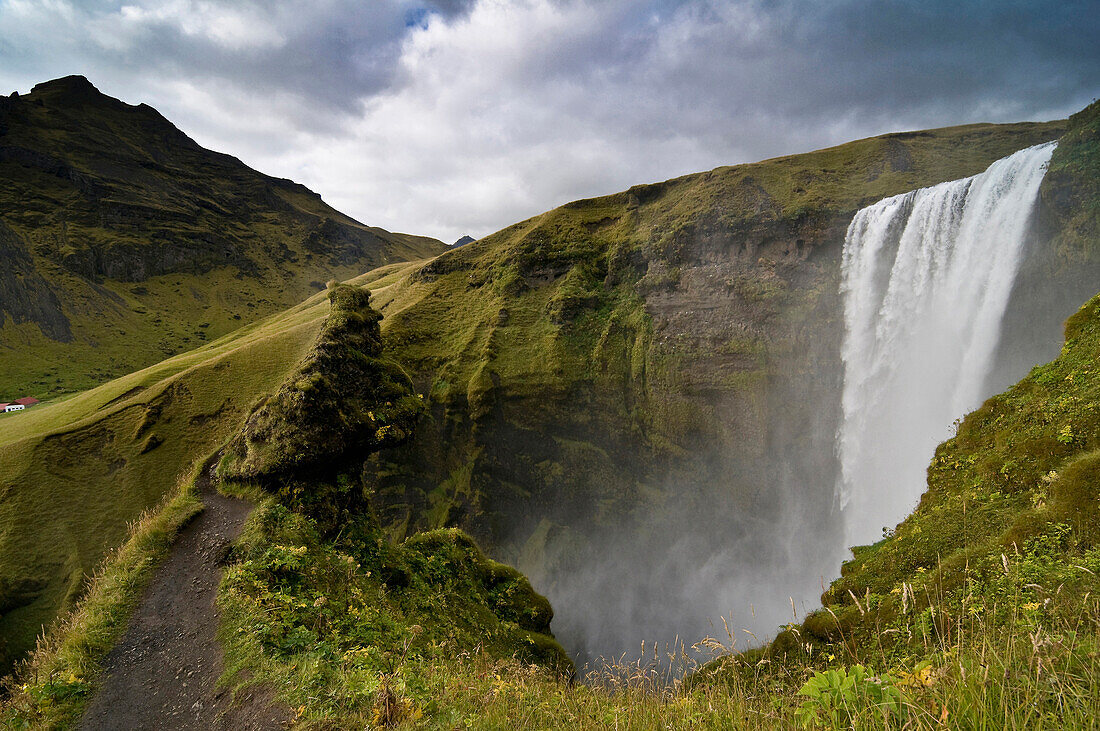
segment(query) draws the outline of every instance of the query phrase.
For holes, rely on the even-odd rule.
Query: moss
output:
[[[416,534],[400,544],[387,542],[370,519],[352,519],[337,536],[325,538],[314,520],[269,501],[251,517],[220,588],[229,674],[234,684],[269,680],[285,702],[298,709],[304,721],[370,718],[375,697],[361,689],[373,688],[386,678],[400,678],[410,700],[420,706],[431,704],[423,673],[428,664],[482,651],[494,659],[514,658],[541,668],[557,677],[571,675],[574,667],[548,630],[549,605],[517,571],[487,559],[472,539],[460,531],[449,529]]]
[[[1068,461],[1050,485],[1050,503],[1048,521],[1071,525],[1082,549],[1088,549],[1100,544],[1100,463],[1100,451],[1094,451]]]
[[[836,616],[828,611],[822,609],[813,612],[805,618],[802,624],[802,631],[809,637],[819,642],[836,642],[843,638],[843,630]]]
[[[230,477],[267,482],[311,471],[338,472],[341,459],[352,452],[371,452],[406,439],[422,409],[409,381],[399,369],[383,359],[379,323],[382,316],[370,307],[370,291],[349,285],[335,285],[328,291],[331,310],[313,347],[287,381],[275,393],[255,406],[237,437],[230,444],[222,464],[223,473]]]

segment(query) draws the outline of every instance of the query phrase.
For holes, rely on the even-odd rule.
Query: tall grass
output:
[[[404,727],[467,728],[771,729],[778,728],[928,729],[1082,729],[1100,726],[1100,667],[1097,638],[1100,604],[1090,597],[1075,620],[1059,619],[1049,624],[1036,623],[1022,612],[1006,625],[971,616],[954,620],[955,645],[929,635],[926,655],[917,654],[893,667],[882,665],[882,654],[869,647],[865,678],[854,682],[849,692],[837,692],[831,704],[813,699],[802,690],[831,671],[845,680],[859,677],[850,661],[780,663],[762,658],[752,661],[728,654],[719,661],[724,665],[738,665],[736,671],[666,685],[645,662],[607,664],[591,672],[583,682],[567,685],[532,666],[472,654],[426,669],[434,700],[424,716],[395,725]],[[868,692],[886,686],[894,695]]]

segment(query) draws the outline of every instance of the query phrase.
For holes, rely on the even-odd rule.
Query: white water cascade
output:
[[[1025,236],[1041,181],[1055,146],[1054,142],[1032,147],[995,162],[982,174],[888,198],[859,211],[848,229],[842,256],[841,291],[844,303],[845,333],[842,348],[844,375],[841,424],[837,435],[841,472],[838,489],[847,546],[876,541],[914,508],[926,485],[926,470],[936,445],[951,435],[952,422],[979,405],[998,342],[1001,322],[1021,260]]]

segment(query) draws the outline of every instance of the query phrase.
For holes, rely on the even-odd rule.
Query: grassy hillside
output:
[[[118,546],[126,535],[128,523],[159,502],[193,464],[229,439],[259,397],[274,391],[313,346],[329,309],[324,294],[319,294],[298,305],[201,347],[83,393],[0,417],[0,635],[5,666],[32,645],[37,634],[81,595],[88,577],[108,550]],[[386,269],[362,279],[384,290]]]
[[[441,242],[366,226],[330,208],[313,192],[293,182],[262,175],[229,156],[203,149],[148,105],[132,106],[101,94],[84,77],[67,77],[37,85],[29,95],[0,98],[0,254],[5,260],[0,289],[0,396],[49,395],[86,388],[217,338],[241,325],[298,303],[331,278],[345,279],[389,262],[424,258],[447,249]]]
[[[1100,372],[1100,300],[1097,296],[1066,321],[1064,346],[1058,359],[1036,368],[1006,392],[992,398],[958,424],[956,437],[939,446],[928,470],[928,488],[917,510],[880,543],[855,549],[854,559],[845,565],[841,576],[822,597],[826,609],[807,620],[802,630],[816,641],[845,644],[848,652],[875,650],[891,658],[912,651],[928,637],[897,629],[923,616],[927,631],[951,641],[955,621],[977,613],[996,625],[1019,611],[1021,602],[1033,607],[1035,620],[1078,619],[1092,612],[1088,597],[1100,590],[1100,512],[1095,465],[1100,464]],[[1048,195],[1071,195],[1076,205],[1063,207],[1068,224],[1059,238],[1060,251],[1078,264],[1092,266],[1100,231],[1094,173],[1100,157],[1100,102],[1071,118],[1072,130],[1064,139],[1051,163]]]

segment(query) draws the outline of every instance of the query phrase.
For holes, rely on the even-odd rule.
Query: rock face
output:
[[[410,443],[380,456],[367,468],[378,485],[382,517],[398,535],[420,527],[462,526],[529,575],[557,608],[556,633],[574,651],[615,654],[636,649],[638,640],[708,629],[704,619],[726,614],[749,593],[767,585],[799,586],[758,610],[769,630],[790,611],[791,593],[815,601],[826,559],[817,548],[836,544],[832,507],[836,470],[834,440],[841,384],[839,258],[847,225],[858,208],[886,196],[979,172],[996,159],[1064,133],[1065,123],[957,127],[865,140],[824,151],[711,171],[565,206],[479,240],[478,246],[449,251],[419,270],[384,312],[387,339],[428,398],[431,415]]]
[[[29,95],[0,98],[0,228],[6,251],[20,241],[19,276],[22,286],[0,285],[0,310],[9,313],[9,327],[31,322],[40,328],[5,331],[5,338],[18,342],[21,358],[67,364],[58,374],[62,388],[84,386],[131,370],[194,344],[195,328],[206,321],[205,337],[219,335],[247,320],[296,303],[330,278],[344,278],[386,263],[428,257],[446,249],[442,242],[370,228],[330,208],[315,194],[298,184],[258,173],[232,157],[204,149],[148,105],[132,106],[102,94],[84,77],[71,76],[37,85]],[[0,368],[11,381],[2,386],[44,393],[58,386],[0,353]],[[27,292],[43,292],[43,304],[28,310]]]
[[[10,228],[0,221],[0,301],[0,322],[6,315],[16,324],[28,322],[35,323],[46,336],[58,342],[72,342],[72,334],[69,321],[62,311],[57,295],[34,269],[33,262],[22,241]]]

